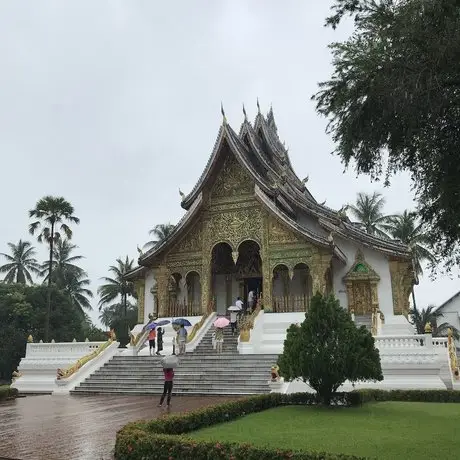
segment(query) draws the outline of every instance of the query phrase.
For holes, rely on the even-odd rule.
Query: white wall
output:
[[[385,316],[393,315],[393,306],[391,280],[388,258],[384,255],[374,250],[365,247],[361,247],[356,243],[335,236],[335,242],[340,249],[346,254],[348,261],[347,266],[338,263],[334,263],[333,268],[333,284],[334,290],[341,304],[344,308],[348,308],[348,304],[346,292],[346,287],[343,281],[343,278],[354,264],[357,250],[360,248],[364,255],[366,261],[380,277],[378,285],[378,293],[379,307]]]
[[[446,322],[450,324],[459,330],[460,330],[460,295],[455,297],[444,306],[440,311],[443,316],[439,320],[439,324]]]
[[[148,315],[153,314],[154,308],[154,297],[152,293],[151,294],[151,289],[157,284],[154,278],[153,269],[146,273],[145,282],[145,297],[144,320],[144,324],[148,322]]]

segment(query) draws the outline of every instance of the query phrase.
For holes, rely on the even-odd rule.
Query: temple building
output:
[[[245,299],[251,290],[260,297],[265,313],[303,312],[307,310],[313,292],[334,292],[343,307],[364,318],[379,310],[384,316],[407,315],[411,288],[416,281],[411,253],[407,247],[398,241],[380,238],[369,234],[347,217],[345,206],[339,212],[317,202],[306,186],[308,179],[300,180],[294,171],[287,150],[279,137],[272,108],[265,116],[259,110],[254,122],[249,122],[246,115],[238,133],[228,124],[224,114],[214,147],[202,174],[188,195],[181,193],[185,215],[175,227],[170,237],[139,257],[139,266],[126,277],[136,282],[139,305],[139,322],[144,323],[150,313],[160,317],[197,316],[214,311],[224,315],[229,306],[234,305],[237,295]]]

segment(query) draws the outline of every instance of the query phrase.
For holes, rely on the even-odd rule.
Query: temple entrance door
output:
[[[256,298],[259,298],[260,294],[262,291],[262,278],[260,277],[256,277],[252,278],[246,278],[244,281],[244,301],[246,305],[247,303],[248,295],[250,291],[252,291],[256,294]]]
[[[367,281],[354,281],[352,289],[353,289],[354,307],[354,312],[356,316],[368,316],[372,315],[372,297],[371,284]]]

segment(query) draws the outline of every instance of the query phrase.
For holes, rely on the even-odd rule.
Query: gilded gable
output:
[[[194,252],[200,252],[202,249],[202,226],[201,222],[197,222],[193,227],[180,241],[174,248],[171,252],[173,253]]]
[[[292,231],[288,229],[274,217],[269,217],[269,242],[272,244],[300,243],[304,243],[306,241]]]
[[[225,158],[224,163],[211,189],[211,198],[229,198],[235,196],[253,194],[254,188],[254,183],[249,175],[236,159],[234,155],[230,154]]]

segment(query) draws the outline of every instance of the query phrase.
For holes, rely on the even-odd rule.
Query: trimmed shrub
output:
[[[17,397],[18,395],[18,390],[7,385],[3,385],[5,386],[0,386],[0,401],[13,399]]]
[[[450,390],[369,390],[355,390],[349,394],[359,394],[360,403],[363,404],[368,402],[387,401],[414,402],[424,402],[447,403],[460,403],[460,391]]]
[[[322,453],[291,452],[258,448],[248,445],[225,443],[219,443],[199,442],[191,440],[183,435],[213,425],[230,421],[249,414],[258,412],[284,405],[318,405],[317,395],[313,393],[298,393],[289,395],[272,393],[213,406],[189,413],[174,415],[150,421],[133,423],[127,425],[117,433],[115,453],[117,459],[145,459],[149,458],[162,459],[199,459],[204,458],[221,459],[273,459],[288,458],[300,460],[314,460],[318,459],[333,460],[358,459],[359,457],[335,455]],[[361,398],[359,393],[338,393],[333,396],[332,404],[348,406],[361,404]]]

